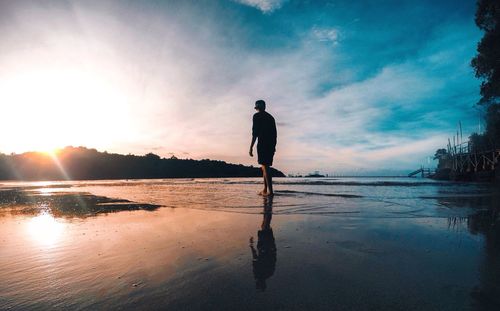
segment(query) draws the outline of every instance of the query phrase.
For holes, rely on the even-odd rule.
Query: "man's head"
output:
[[[264,100],[258,100],[255,102],[255,106],[254,108],[259,111],[265,111],[266,107],[266,104]]]

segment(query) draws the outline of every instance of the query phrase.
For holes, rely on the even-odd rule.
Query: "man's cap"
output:
[[[255,106],[254,108],[256,109],[265,110],[266,106],[266,104],[264,100],[258,100],[255,102]]]

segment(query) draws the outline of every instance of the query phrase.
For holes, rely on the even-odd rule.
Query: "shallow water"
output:
[[[500,307],[500,232],[499,222],[500,198],[493,186],[486,184],[451,183],[420,179],[396,178],[367,178],[275,179],[277,195],[272,199],[259,198],[260,179],[221,179],[98,181],[28,183],[0,182],[0,310],[99,309],[252,310],[371,310],[382,309],[411,310],[496,310]]]

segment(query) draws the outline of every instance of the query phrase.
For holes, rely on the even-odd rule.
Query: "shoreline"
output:
[[[334,184],[330,187],[307,183],[297,184],[292,179],[277,185],[278,194],[271,198],[256,196],[260,180],[230,179],[213,183],[206,180],[184,182],[177,179],[167,183],[84,183],[62,188],[25,185],[27,200],[0,200],[0,279],[0,309],[28,310],[53,309],[78,309],[87,310],[118,309],[233,310],[244,305],[243,309],[329,310],[333,309],[370,310],[374,309],[463,310],[482,309],[500,296],[496,283],[500,275],[500,246],[495,238],[500,232],[498,196],[490,196],[491,188],[481,184],[438,183],[422,181],[404,186],[392,183],[374,187],[374,179],[361,184]],[[109,210],[104,213],[82,213],[90,202],[108,202],[108,200],[163,205],[151,210]],[[72,198],[83,198],[83,206]]]

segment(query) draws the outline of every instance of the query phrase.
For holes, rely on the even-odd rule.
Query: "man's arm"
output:
[[[259,129],[259,125],[256,119],[256,115],[255,113],[253,117],[252,134],[252,138],[249,153],[250,156],[253,157],[253,147],[256,141],[258,135]]]
[[[254,136],[252,136],[251,144],[250,147],[249,154],[252,158],[253,156],[253,147],[255,143],[256,139],[256,137]]]
[[[276,149],[277,139],[277,131],[276,124],[274,118],[273,119],[273,138],[274,146]]]

